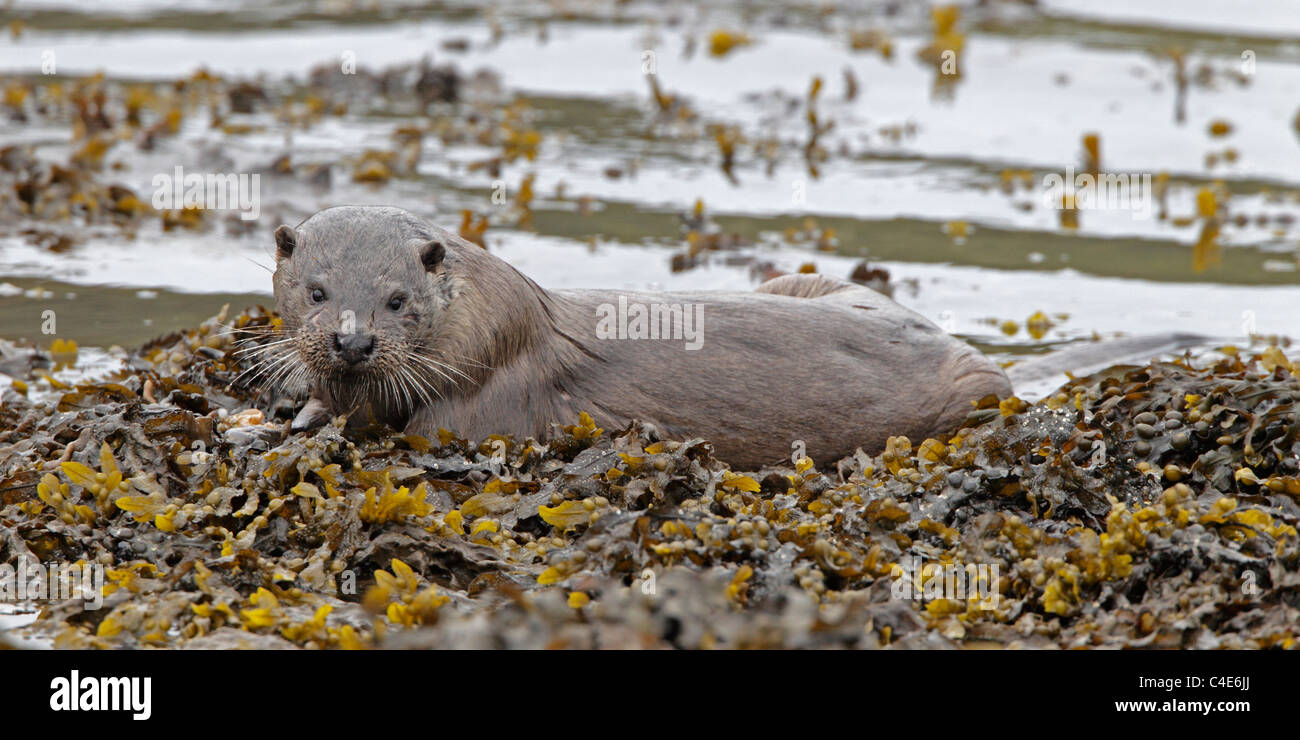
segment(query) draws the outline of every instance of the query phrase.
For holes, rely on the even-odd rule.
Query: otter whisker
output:
[[[413,401],[407,376],[407,372],[405,368],[398,366],[398,373],[394,375],[394,384],[399,387],[402,393],[403,401],[401,409],[404,413],[413,406]]]
[[[408,398],[404,388],[398,382],[397,378],[391,374],[386,374],[383,378],[384,384],[392,389],[393,407],[404,408]],[[401,403],[399,406],[399,399]],[[401,394],[400,400],[399,393]]]
[[[249,354],[261,351],[265,351],[269,348],[294,342],[294,338],[289,338],[271,342],[261,343],[247,347],[236,349],[234,353],[237,356]]]
[[[444,379],[449,383],[453,385],[457,385],[457,381],[437,367],[431,366],[424,366],[426,370],[430,370],[431,372],[435,373]]]
[[[399,367],[399,372],[403,383],[409,386],[413,394],[420,397],[426,405],[432,403],[427,391],[418,380],[415,374],[408,367]],[[415,405],[412,400],[408,402],[408,410]]]
[[[434,352],[450,360],[456,360],[488,369],[495,369],[491,366],[486,364],[482,361],[469,356],[451,352],[445,348],[425,342],[417,343],[417,349],[427,352]]]
[[[247,326],[243,327],[227,327],[222,331],[217,332],[216,335],[222,337],[243,334],[251,335],[250,340],[260,337],[270,336],[278,334],[284,334],[283,329],[278,328],[271,326]]]
[[[407,406],[404,410],[406,413],[410,413],[416,405],[416,399],[421,396],[419,385],[416,381],[409,367],[399,366],[399,369],[403,384],[409,388],[409,392]]]
[[[253,333],[254,335],[241,340],[240,343],[249,342],[259,342],[267,338],[292,339],[296,336],[278,331],[269,331],[264,333]],[[237,332],[231,332],[231,334],[240,333],[245,333],[245,329]]]
[[[433,359],[432,354],[435,353],[448,361],[455,361],[487,370],[494,370],[497,368],[470,357],[448,352],[444,349],[424,344],[420,344],[415,347],[415,351],[428,358]]]
[[[416,382],[417,386],[421,388],[425,394],[426,400],[428,397],[428,393],[432,392],[440,401],[446,398],[436,382],[426,374],[417,372],[412,368],[412,375]]]
[[[283,382],[283,388],[290,390],[305,383],[310,374],[310,370],[306,365],[299,364]]]
[[[260,376],[269,375],[277,368],[291,359],[293,354],[292,350],[278,353],[257,361],[244,370],[236,377],[234,382],[238,382],[246,376],[251,380]]]
[[[264,370],[259,374],[264,376],[264,385],[273,386],[291,373],[300,365],[298,353],[294,349],[290,348],[281,351],[256,366]]]
[[[274,270],[271,268],[245,255],[244,258],[251,263],[263,269],[274,276]]]
[[[444,369],[454,372],[468,380],[475,385],[479,383],[462,371],[454,367],[438,361],[425,355],[421,355],[416,353],[409,353],[408,358],[419,363],[424,367],[438,374],[454,385],[458,384],[456,380],[442,370]]]
[[[421,355],[423,359],[457,374],[474,384],[478,386],[478,381],[474,378],[453,364],[448,362],[444,362],[430,355]],[[481,363],[470,363],[476,365],[481,368],[489,370],[494,370],[491,367]]]
[[[282,380],[292,373],[296,367],[289,356],[278,362],[274,370],[269,371],[263,384],[267,387],[283,387]]]
[[[412,405],[412,398],[407,371],[405,367],[398,366],[395,373],[392,374],[394,384],[400,388],[402,393],[402,402],[400,409],[404,414]]]
[[[295,366],[281,379],[277,385],[277,391],[284,393],[291,393],[297,378],[302,370],[301,366]]]
[[[457,361],[483,369],[490,370],[496,370],[494,366],[488,364],[472,358],[460,355],[452,354],[440,349],[435,349],[436,352],[448,361]]]
[[[422,380],[422,378],[408,370],[403,370],[410,376],[416,391],[423,401],[425,405],[432,405],[433,402],[429,395],[430,390],[437,395],[440,400],[443,397],[440,391],[435,387]]]
[[[472,379],[469,375],[453,364],[439,359],[432,354],[420,352],[416,353],[422,359],[437,366],[442,367],[457,373],[468,379]],[[492,369],[487,366],[478,363],[479,366],[486,369]]]

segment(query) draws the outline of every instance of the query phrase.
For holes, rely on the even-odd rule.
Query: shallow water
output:
[[[196,323],[222,307],[269,301],[270,230],[324,206],[345,203],[399,204],[455,228],[462,207],[489,214],[488,247],[548,287],[749,289],[760,280],[755,262],[790,272],[811,261],[819,272],[845,277],[863,257],[891,272],[897,299],[1002,359],[1098,337],[1176,330],[1209,335],[1203,349],[1257,334],[1289,334],[1299,297],[1297,204],[1300,200],[1300,3],[1247,6],[1202,0],[1181,3],[1133,2],[963,5],[961,79],[936,90],[936,70],[916,57],[931,35],[927,5],[848,2],[823,15],[820,3],[495,3],[485,12],[472,3],[183,3],[136,0],[103,6],[44,0],[15,3],[7,18],[23,19],[21,34],[0,41],[0,76],[33,75],[53,50],[59,77],[105,72],[110,80],[175,78],[198,70],[274,82],[352,53],[364,68],[412,62],[427,54],[468,74],[486,68],[500,79],[480,92],[484,100],[514,95],[526,102],[543,139],[536,161],[503,165],[499,178],[512,195],[527,172],[536,175],[532,224],[522,228],[490,198],[495,178],[467,165],[492,153],[483,147],[427,140],[415,173],[378,186],[353,184],[340,169],[327,192],[264,176],[260,217],[251,233],[164,233],[152,222],[132,240],[111,232],[84,235],[72,248],[54,252],[11,225],[0,226],[0,336],[37,339],[44,309],[59,312],[58,336],[92,346],[129,345]],[[147,195],[153,176],[176,165],[232,171],[260,170],[282,153],[304,162],[334,162],[373,147],[390,147],[392,129],[420,119],[407,110],[345,115],[290,134],[269,114],[251,117],[261,130],[221,136],[195,116],[176,139],[148,155],[124,145],[110,156],[124,163],[114,178]],[[1047,174],[1083,168],[1082,136],[1098,133],[1103,172],[1169,177],[1166,220],[1141,206],[1080,210],[1078,229],[1065,229],[1043,193]],[[710,255],[706,266],[674,273],[669,260],[685,246],[679,219],[699,197],[720,229],[753,240],[753,246]],[[1228,194],[1220,263],[1198,272],[1193,262],[1198,191],[1209,186]],[[824,141],[830,156],[814,178],[796,153],[807,132],[805,98],[814,75],[825,80],[816,111],[836,124]],[[643,68],[650,49],[661,89],[687,101],[699,120],[683,127],[658,124]],[[67,127],[5,124],[0,144],[35,143],[41,157],[67,159]],[[736,125],[751,145],[738,147],[734,184],[723,174],[708,124]],[[807,217],[837,233],[833,254],[782,237]],[[882,29],[894,40],[893,58],[849,48],[850,30]],[[1162,49],[1181,48],[1190,74],[1183,122],[1175,120],[1174,66]],[[747,33],[755,42],[719,58],[707,54],[707,33],[718,28]],[[789,143],[770,171],[751,143],[766,137]],[[1046,336],[1031,337],[1022,325],[1037,310],[1055,318]],[[1005,170],[1028,171],[1027,181],[1003,190]],[[949,237],[950,221],[967,224],[966,239]],[[857,97],[846,98],[845,69],[856,79]],[[1215,120],[1232,124],[1228,136],[1210,135]],[[1008,319],[1021,325],[1010,336],[997,328]],[[447,51],[447,41],[465,41],[465,51]]]

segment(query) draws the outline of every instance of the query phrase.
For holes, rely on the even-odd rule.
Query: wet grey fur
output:
[[[915,441],[953,431],[981,396],[1012,392],[1006,376],[995,363],[910,310],[869,289],[818,275],[789,275],[768,281],[753,292],[642,293],[605,290],[546,290],[482,248],[397,208],[346,206],[320,211],[295,228],[279,227],[275,295],[293,353],[283,376],[308,382],[314,395],[293,426],[307,429],[338,413],[384,421],[408,432],[433,437],[440,426],[472,440],[494,433],[543,436],[551,422],[572,423],[587,410],[601,427],[618,430],[634,419],[653,424],[665,438],[705,437],[721,459],[743,468],[789,460],[794,441],[802,440],[813,459],[826,462],[852,453],[856,447],[878,452],[889,436],[906,435]],[[687,350],[682,339],[601,339],[595,334],[602,304],[617,305],[620,295],[633,303],[703,304],[704,340],[700,350]],[[345,310],[354,311],[358,331],[373,332],[377,341],[370,366],[349,374],[330,353],[330,337]],[[426,267],[420,259],[436,243],[443,247],[442,259]],[[408,297],[401,311],[391,311],[387,304],[399,292]],[[322,304],[311,301],[314,286],[327,292]],[[416,375],[421,388],[410,388],[410,375]]]

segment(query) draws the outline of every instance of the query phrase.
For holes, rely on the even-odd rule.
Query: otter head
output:
[[[326,390],[340,413],[366,406],[387,417],[409,414],[413,407],[441,394],[440,387],[455,372],[437,357],[437,334],[456,298],[457,286],[448,265],[448,245],[455,237],[398,208],[344,206],[320,211],[295,228],[284,224],[275,230],[276,256],[274,287],[277,309],[284,323],[279,343],[270,345],[269,373],[280,380]]]

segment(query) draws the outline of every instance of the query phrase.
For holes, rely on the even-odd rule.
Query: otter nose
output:
[[[356,333],[344,334],[334,333],[334,348],[336,353],[346,362],[350,364],[358,364],[370,356],[374,348],[374,336],[367,334]]]

